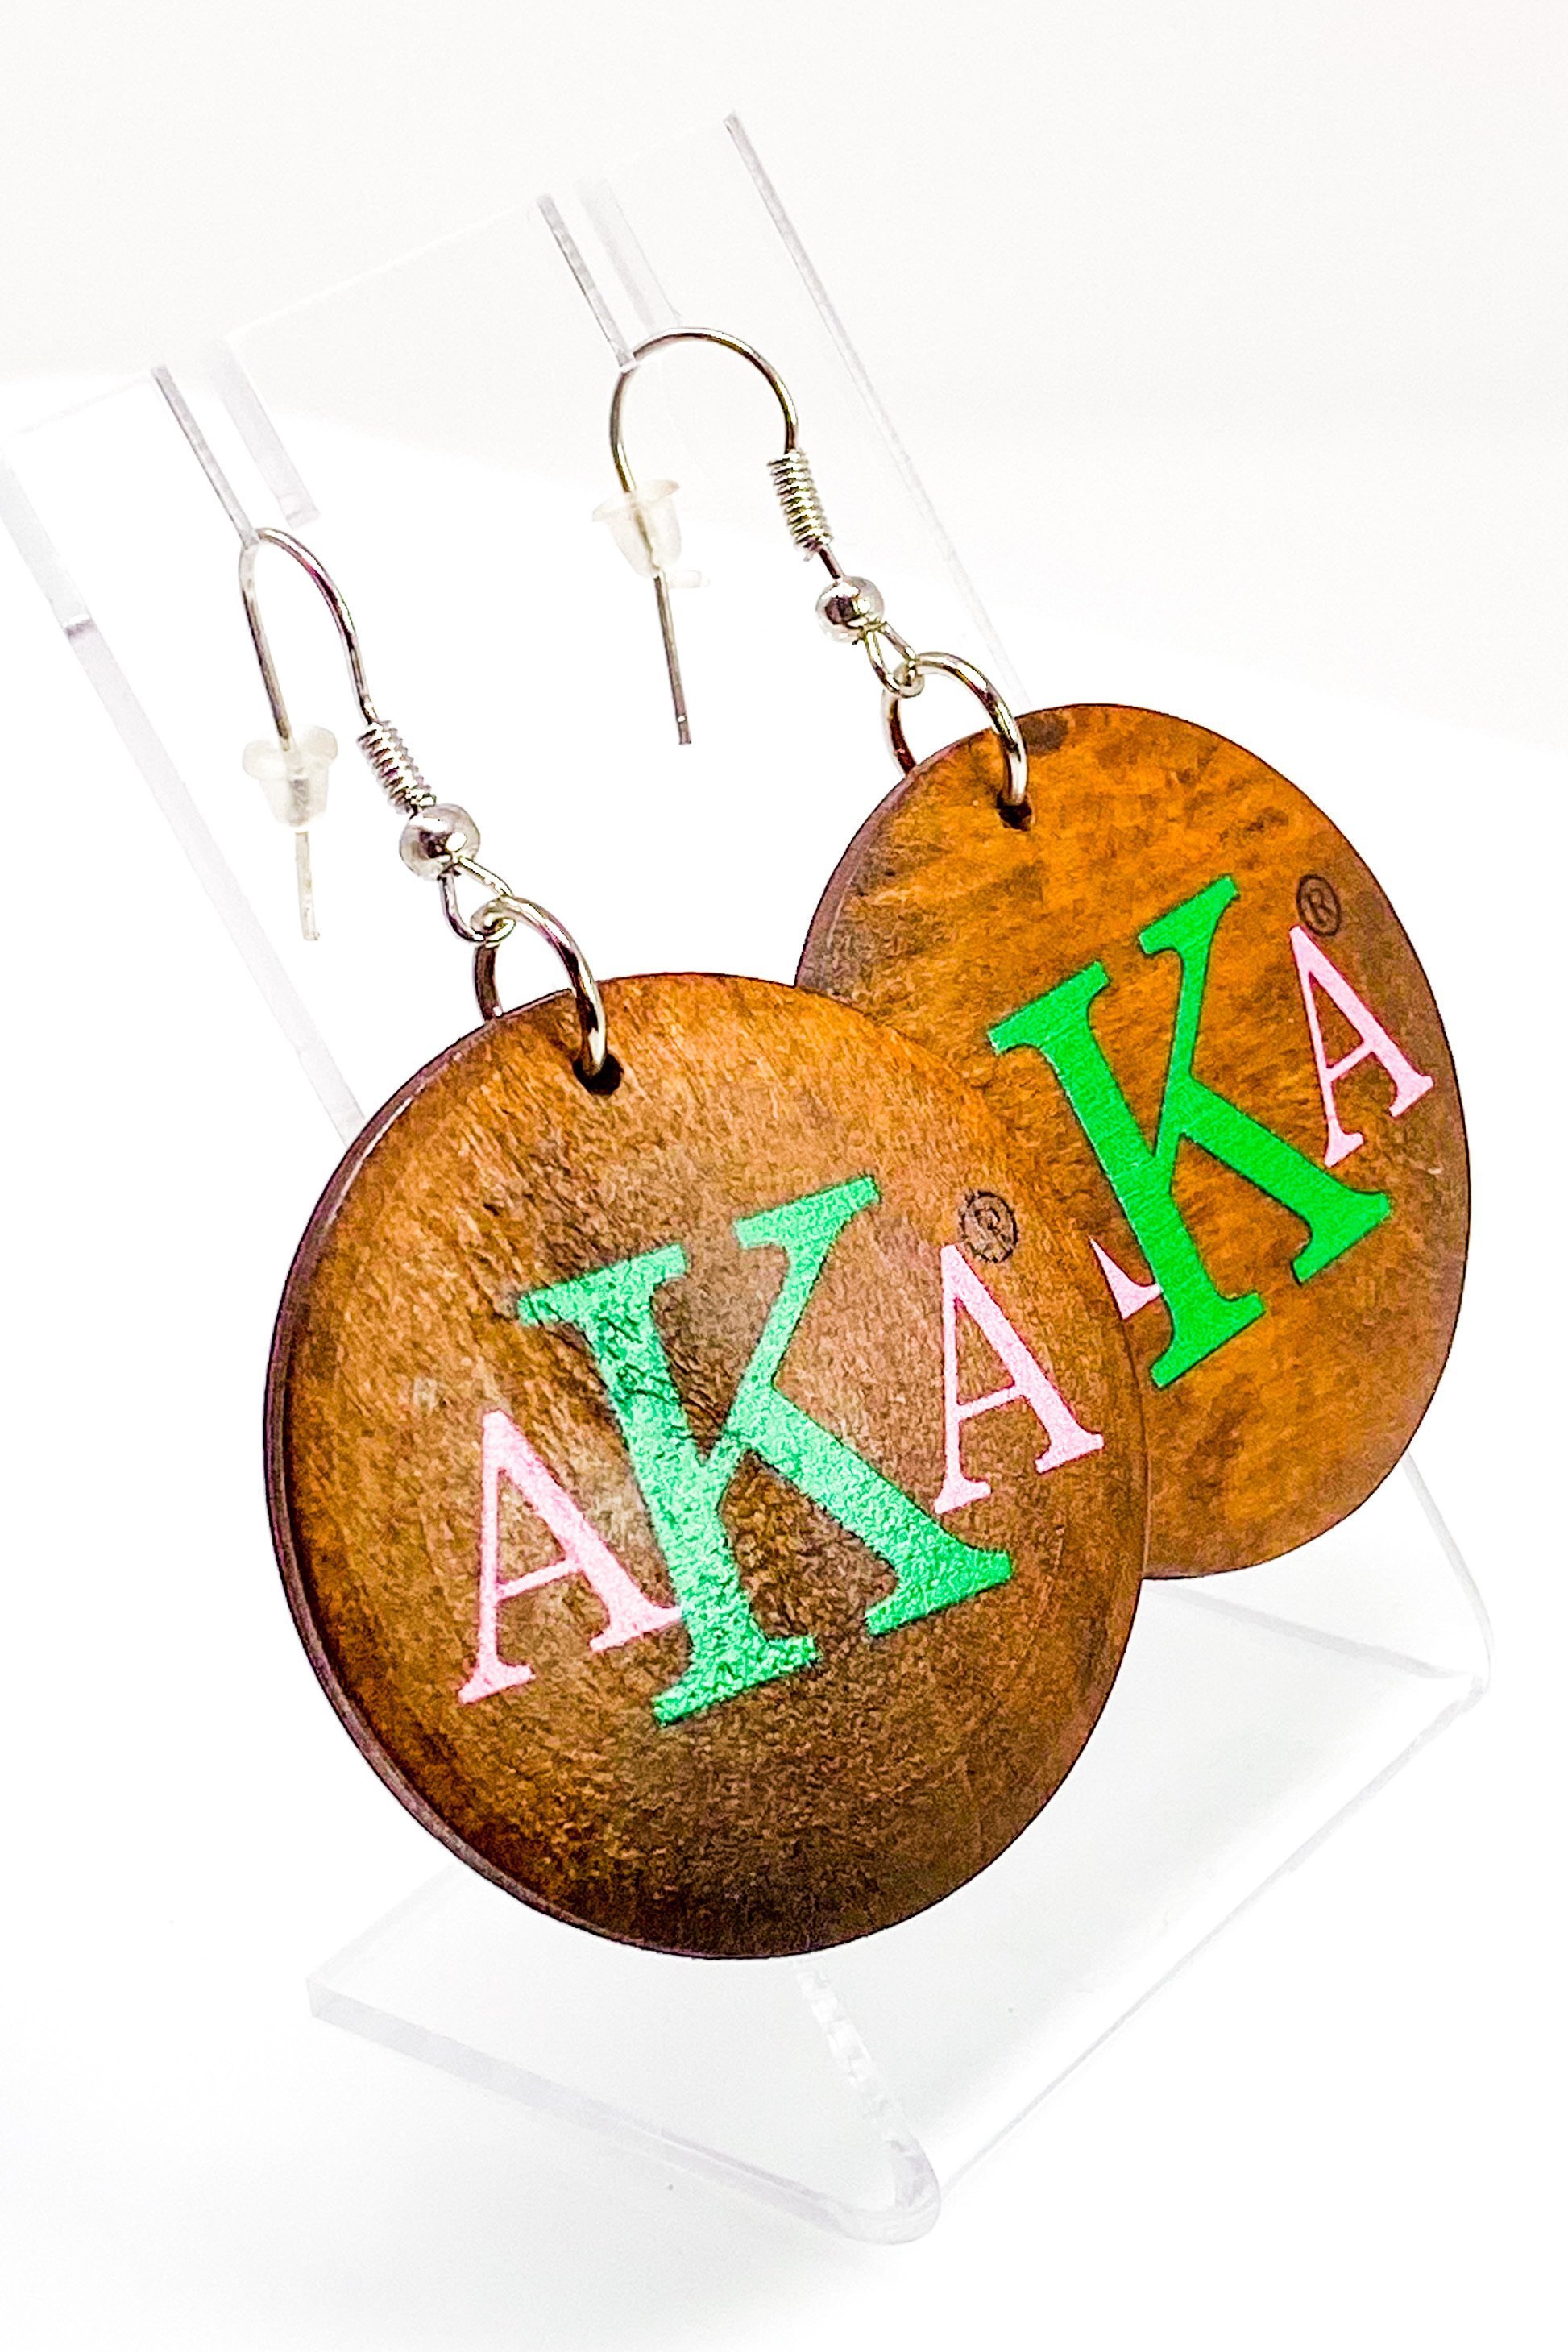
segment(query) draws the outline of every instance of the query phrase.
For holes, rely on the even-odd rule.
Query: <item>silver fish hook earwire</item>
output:
[[[784,449],[780,457],[769,461],[769,471],[782,501],[796,494],[791,487],[798,476],[801,520],[821,514],[807,461],[797,447],[798,420],[793,401],[781,378],[762,354],[741,340],[715,330],[680,329],[661,333],[638,346],[616,381],[611,402],[609,427],[612,457],[622,495],[595,509],[595,520],[605,521],[634,568],[652,578],[679,739],[685,745],[691,741],[670,598],[670,568],[681,547],[673,502],[677,483],[660,479],[642,490],[635,478],[626,447],[622,417],[626,392],[638,366],[656,351],[684,341],[704,341],[733,352],[762,374],[776,398],[784,424]],[[798,538],[797,542],[815,553],[818,547]],[[826,546],[826,522],[822,518],[821,545]]]
[[[706,342],[731,352],[762,373],[775,396],[784,425],[784,450],[768,462],[768,473],[791,538],[803,555],[819,560],[830,576],[816,604],[824,626],[837,640],[861,645],[882,688],[883,725],[894,757],[906,771],[915,764],[904,734],[901,705],[921,692],[928,676],[939,672],[965,686],[982,705],[1005,754],[1005,781],[998,801],[1005,818],[1017,826],[1030,823],[1027,754],[1016,719],[992,680],[962,656],[938,652],[917,653],[886,618],[883,596],[872,580],[846,572],[834,549],[830,526],[805,453],[799,446],[798,411],[782,377],[762,353],[738,338],[715,329],[680,328],[657,335],[636,348],[616,379],[610,407],[609,432],[612,457],[622,494],[595,509],[636,569],[652,578],[679,741],[691,741],[673,620],[668,572],[680,547],[672,482],[659,481],[639,489],[627,457],[622,424],[626,391],[640,365],[656,352],[681,342]]]
[[[381,717],[370,695],[360,641],[348,605],[329,572],[307,545],[281,530],[264,526],[240,550],[238,577],[247,623],[278,738],[250,745],[244,759],[247,772],[262,780],[275,812],[296,830],[297,845],[304,841],[310,821],[325,806],[327,769],[339,748],[328,730],[310,728],[300,737],[293,730],[259,608],[254,576],[259,550],[271,545],[292,559],[313,583],[334,622],[364,728],[356,742],[392,805],[406,819],[399,842],[401,859],[413,873],[438,883],[446,919],[457,935],[475,950],[475,989],[484,1019],[499,1018],[500,1007],[495,983],[496,950],[521,922],[544,938],[562,961],[574,996],[580,1035],[574,1066],[584,1083],[597,1089],[612,1086],[619,1073],[609,1053],[605,1010],[598,985],[574,936],[549,910],[514,893],[505,879],[479,863],[479,827],[460,804],[437,801],[395,726]],[[316,938],[307,846],[299,863],[301,923],[306,938]],[[465,912],[458,891],[464,879],[479,885],[484,895],[472,912]]]
[[[238,562],[239,583],[247,625],[269,705],[276,740],[260,739],[247,747],[243,761],[247,773],[261,783],[273,815],[294,832],[297,890],[301,934],[308,940],[318,940],[308,828],[326,810],[330,766],[338,754],[337,740],[327,728],[310,727],[299,735],[292,725],[260,611],[255,575],[258,552],[264,544],[275,545],[299,563],[318,589],[336,625],[366,730],[374,733],[384,729],[369,696],[357,634],[349,610],[331,579],[309,549],[287,533],[265,527],[242,545]]]
[[[318,940],[309,833],[310,826],[326,811],[330,768],[339,751],[336,737],[328,730],[313,726],[297,735],[292,726],[257,606],[252,578],[256,544],[247,544],[240,558],[240,583],[251,636],[262,673],[274,723],[275,740],[259,739],[247,745],[243,755],[244,771],[261,785],[272,815],[293,832],[298,908],[301,936],[308,940]]]

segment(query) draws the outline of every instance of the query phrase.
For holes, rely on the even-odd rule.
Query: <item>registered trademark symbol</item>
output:
[[[975,1255],[985,1263],[1001,1264],[1010,1257],[1017,1244],[1019,1229],[1016,1213],[1005,1197],[989,1191],[974,1191],[966,1196],[960,1213],[960,1234]]]
[[[1301,877],[1296,891],[1296,902],[1302,922],[1320,938],[1332,937],[1340,929],[1342,911],[1337,893],[1330,881],[1321,875],[1309,874]]]

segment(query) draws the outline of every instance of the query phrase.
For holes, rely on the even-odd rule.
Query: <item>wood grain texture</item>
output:
[[[595,1097],[572,1074],[570,1006],[560,997],[517,1011],[464,1038],[410,1081],[348,1153],[302,1241],[277,1324],[267,1413],[273,1534],[298,1626],[332,1701],[367,1758],[415,1814],[468,1861],[530,1904],[609,1936],[689,1954],[749,1956],[818,1948],[902,1919],[963,1884],[1021,1832],[1068,1772],[1099,1716],[1122,1654],[1143,1569],[1146,1497],[1141,1418],[1130,1354],[1086,1246],[1030,1182],[1026,1161],[975,1095],[933,1058],[844,1006],[760,981],[667,975],[613,982],[605,990],[621,1085]],[[737,1246],[734,1220],[869,1172],[881,1195],[839,1234],[774,1381],[777,1389],[929,1510],[944,1479],[941,1255],[978,1195],[999,1201],[973,1229],[1005,1255],[982,1268],[990,1290],[1104,1449],[1040,1476],[1040,1424],[1017,1402],[965,1424],[964,1469],[993,1487],[942,1523],[966,1542],[1011,1555],[1009,1580],[872,1639],[865,1617],[896,1580],[879,1558],[755,1456],[743,1457],[721,1508],[749,1599],[765,1633],[815,1638],[817,1663],[674,1724],[657,1722],[651,1702],[683,1673],[690,1643],[683,1623],[595,1654],[603,1612],[580,1578],[553,1582],[502,1606],[502,1643],[536,1678],[466,1706],[457,1697],[475,1658],[482,1415],[510,1415],[647,1594],[668,1605],[674,1588],[584,1334],[519,1322],[520,1295],[676,1243],[688,1269],[656,1294],[658,1331],[698,1448],[712,1447],[782,1281],[783,1252]],[[509,1575],[547,1564],[560,1548],[514,1496],[503,1507]],[[1005,1385],[994,1357],[967,1331],[961,1368],[966,1396]]]
[[[1247,751],[1199,726],[1140,709],[1085,705],[1026,717],[1034,823],[1020,832],[999,819],[1000,754],[989,735],[956,744],[911,772],[871,815],[845,855],[815,917],[796,976],[927,1045],[977,1087],[1081,1224],[1138,1283],[1150,1276],[1129,1224],[1047,1059],[1033,1050],[994,1051],[991,1027],[1100,959],[1110,983],[1093,1002],[1092,1028],[1146,1139],[1157,1128],[1181,973],[1176,956],[1141,951],[1139,931],[1227,873],[1240,889],[1215,932],[1194,1069],[1197,1076],[1321,1165],[1326,1119],[1289,933],[1307,928],[1433,1087],[1396,1118],[1384,1070],[1369,1060],[1338,1083],[1340,1114],[1366,1140],[1332,1171],[1351,1187],[1390,1196],[1387,1220],[1308,1282],[1292,1276],[1304,1226],[1286,1207],[1189,1142],[1181,1145],[1173,1191],[1195,1244],[1223,1293],[1262,1295],[1263,1318],[1163,1390],[1146,1378],[1173,1328],[1163,1298],[1136,1312],[1126,1326],[1140,1370],[1151,1457],[1151,1573],[1201,1574],[1270,1559],[1334,1525],[1374,1490],[1407,1447],[1441,1374],[1458,1315],[1468,1238],[1468,1161],[1460,1099],[1440,1016],[1413,950],[1377,881],[1339,831],[1301,793]],[[1356,1042],[1331,1006],[1321,1007],[1331,1057]]]

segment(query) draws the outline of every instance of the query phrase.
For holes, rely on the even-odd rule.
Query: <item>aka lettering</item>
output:
[[[1154,1140],[1148,1144],[1091,1028],[1089,1008],[1110,982],[1104,964],[1097,961],[1004,1020],[989,1034],[998,1055],[1025,1047],[1039,1052],[1054,1070],[1127,1218],[1149,1267],[1151,1282],[1142,1284],[1093,1244],[1123,1319],[1163,1297],[1171,1322],[1171,1340],[1149,1369],[1155,1386],[1168,1387],[1264,1315],[1264,1300],[1256,1292],[1227,1297],[1215,1285],[1172,1192],[1181,1143],[1192,1142],[1298,1216],[1307,1232],[1291,1270],[1303,1284],[1344,1255],[1391,1214],[1386,1193],[1357,1189],[1327,1172],[1365,1140],[1342,1127],[1333,1089],[1360,1063],[1375,1058],[1394,1084],[1390,1115],[1399,1117],[1430,1089],[1434,1081],[1413,1066],[1315,939],[1298,924],[1289,935],[1328,1131],[1321,1167],[1195,1076],[1193,1067],[1215,929],[1239,892],[1232,877],[1223,877],[1138,934],[1143,954],[1174,953],[1182,966],[1179,994]],[[1358,1034],[1359,1045],[1336,1063],[1327,1059],[1316,992],[1320,989]]]
[[[1082,1428],[1037,1360],[956,1247],[942,1252],[946,1480],[928,1513],[853,1448],[782,1393],[774,1381],[839,1234],[879,1197],[868,1175],[736,1221],[739,1246],[781,1253],[784,1277],[717,1440],[705,1455],[695,1443],[652,1308],[657,1293],[687,1272],[685,1250],[674,1244],[523,1296],[515,1311],[525,1328],[574,1327],[585,1339],[676,1594],[677,1607],[660,1607],[640,1589],[508,1415],[493,1411],[484,1419],[478,1660],[459,1696],[468,1704],[530,1682],[532,1668],[501,1656],[500,1604],[574,1574],[589,1585],[606,1621],[590,1647],[607,1650],[679,1621],[690,1644],[686,1670],[652,1702],[657,1720],[671,1725],[812,1664],[818,1653],[809,1634],[770,1634],[758,1621],[743,1585],[721,1509],[742,1458],[750,1455],[797,1490],[894,1571],[894,1587],[867,1612],[866,1632],[875,1638],[1007,1582],[1013,1572],[1009,1554],[968,1543],[938,1523],[940,1516],[991,1493],[985,1482],[964,1476],[958,1446],[962,1422],[1013,1402],[1026,1403],[1046,1435],[1036,1469],[1046,1473],[1101,1448],[1103,1436]],[[562,1549],[553,1564],[509,1580],[502,1570],[500,1498],[503,1481],[545,1522]],[[957,1400],[956,1313],[962,1305],[1011,1376],[1011,1386],[963,1404]]]

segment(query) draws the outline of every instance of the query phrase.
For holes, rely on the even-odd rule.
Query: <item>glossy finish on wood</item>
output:
[[[522,1900],[607,1935],[685,1953],[748,1956],[820,1948],[902,1919],[963,1883],[1020,1833],[1068,1772],[1103,1705],[1125,1644],[1142,1571],[1146,1496],[1138,1392],[1122,1333],[1084,1241],[1044,1206],[1020,1154],[973,1093],[929,1055],[838,1004],[763,982],[664,975],[606,986],[611,1044],[625,1073],[613,1094],[591,1095],[571,1072],[571,1005],[559,996],[487,1024],[417,1074],[359,1139],[324,1194],[298,1255],[278,1322],[267,1416],[274,1533],[298,1625],[334,1705],[374,1767],[435,1834]],[[650,1602],[674,1603],[671,1570],[584,1331],[519,1320],[520,1297],[673,1244],[685,1261],[652,1295],[658,1334],[698,1455],[710,1459],[786,1274],[782,1247],[742,1245],[736,1222],[869,1175],[878,1196],[843,1223],[773,1377],[773,1389],[930,1515],[944,1480],[942,1248],[979,1241],[965,1259],[1102,1449],[1040,1475],[1041,1423],[1019,1400],[963,1423],[963,1473],[992,1488],[939,1522],[948,1534],[1011,1559],[1005,1580],[879,1633],[866,1622],[899,1582],[886,1560],[752,1452],[743,1452],[719,1507],[750,1608],[766,1638],[814,1641],[816,1662],[671,1722],[654,1710],[687,1671],[693,1646],[686,1622],[595,1652],[606,1613],[580,1575],[500,1603],[500,1654],[533,1679],[464,1702],[476,1661],[484,1417],[507,1415]],[[510,1488],[500,1517],[508,1579],[550,1565],[563,1547]],[[1006,1386],[977,1327],[959,1317],[962,1397]]]
[[[1238,890],[1215,926],[1193,1066],[1196,1077],[1322,1168],[1332,1145],[1290,932],[1321,950],[1431,1086],[1394,1117],[1389,1074],[1369,1056],[1332,1087],[1342,1127],[1364,1139],[1331,1168],[1345,1187],[1388,1196],[1384,1220],[1306,1281],[1292,1273],[1305,1229],[1296,1213],[1189,1140],[1177,1152],[1173,1198],[1219,1292],[1262,1298],[1260,1317],[1163,1389],[1147,1377],[1173,1338],[1164,1297],[1138,1306],[1126,1325],[1141,1371],[1151,1458],[1151,1573],[1184,1575],[1237,1568],[1274,1558],[1340,1521],[1382,1482],[1409,1444],[1437,1382],[1458,1317],[1468,1233],[1468,1162],[1459,1097],[1442,1024],[1415,954],[1375,878],[1333,824],[1292,785],[1242,749],[1196,725],[1138,709],[1085,705],[1026,717],[1033,824],[1020,832],[998,815],[1001,760],[988,736],[956,744],[910,772],[873,814],[846,853],[812,923],[797,977],[926,1045],[978,1089],[1128,1283],[1148,1288],[1151,1268],[1049,1059],[1027,1046],[997,1052],[990,1031],[1098,960],[1108,975],[1088,1017],[1143,1139],[1157,1135],[1184,966],[1175,954],[1141,948],[1138,934],[1227,875]],[[1355,1031],[1316,986],[1312,994],[1331,1065],[1357,1045]]]

